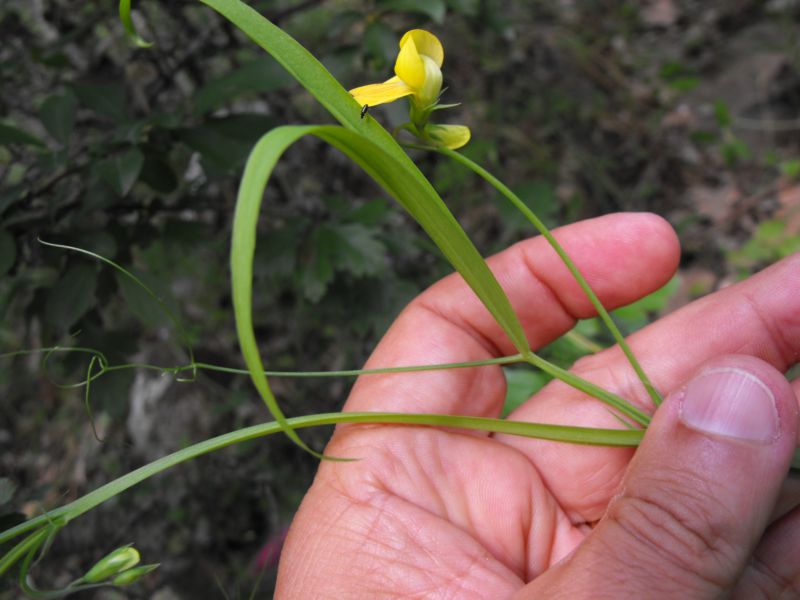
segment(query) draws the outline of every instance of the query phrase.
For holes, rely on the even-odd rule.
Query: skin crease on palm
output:
[[[420,427],[339,425],[325,453],[331,456],[361,458],[355,462],[324,462],[291,527],[280,563],[277,598],[506,598],[522,591],[529,582],[558,581],[560,561],[582,545],[618,491],[633,451]],[[796,361],[800,348],[800,256],[791,257],[742,282],[690,304],[633,335],[629,343],[657,389],[665,394],[679,389],[705,363],[727,354],[744,355],[743,363],[768,372],[765,378],[782,398],[793,393],[781,374]],[[679,262],[679,244],[671,227],[658,216],[632,213],[606,216],[561,228],[555,234],[607,308],[625,305],[659,288],[673,276]],[[403,311],[369,359],[367,368],[480,360],[516,352],[506,336],[459,276],[453,275],[432,286]],[[551,248],[541,237],[523,241],[488,261],[517,313],[534,350],[568,331],[578,319],[594,316],[592,306]],[[490,367],[360,377],[343,410],[425,412],[499,417],[506,390],[502,368]],[[620,425],[603,404],[555,381],[522,406],[510,418],[527,421],[614,428]],[[572,371],[652,411],[653,407],[622,353],[616,347],[579,361]],[[768,556],[800,556],[800,515],[795,507],[798,494],[785,486],[771,518],[787,523],[761,540]],[[774,568],[785,568],[778,558]],[[794,398],[787,403],[796,411]]]

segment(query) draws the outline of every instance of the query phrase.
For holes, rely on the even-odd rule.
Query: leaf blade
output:
[[[364,135],[340,126],[324,125],[281,126],[265,134],[254,147],[247,162],[236,203],[231,244],[231,285],[237,332],[243,356],[256,389],[273,416],[295,443],[310,451],[288,426],[268,383],[254,333],[252,309],[253,263],[255,252],[258,219],[264,192],[272,171],[283,153],[296,141],[307,135],[313,135],[334,146],[357,163],[413,216],[452,263],[471,278],[470,284],[481,298],[488,298],[496,306],[506,302],[507,314],[500,310],[496,316],[501,324],[516,323],[521,337],[513,341],[527,347],[527,341],[519,323],[504,294],[461,227],[427,181],[402,168],[398,168],[395,160]],[[513,325],[507,328],[514,334]]]
[[[238,0],[200,0],[230,21],[270,54],[302,85],[346,128],[357,132],[395,160],[393,169],[404,172],[403,178],[414,179],[422,192],[425,201],[417,204],[411,214],[421,222],[431,215],[425,204],[436,205],[435,211],[440,214],[443,202],[433,187],[390,134],[373,118],[360,118],[361,107],[324,66],[296,40],[250,7]],[[530,349],[523,329],[508,299],[477,250],[460,227],[454,228],[455,219],[448,210],[445,218],[449,223],[446,228],[459,238],[455,246],[444,241],[440,247],[450,262],[464,278],[498,322],[521,353],[528,353]],[[454,254],[456,246],[462,249],[463,255]]]

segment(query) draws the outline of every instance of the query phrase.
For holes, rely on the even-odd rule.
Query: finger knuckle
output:
[[[691,582],[723,592],[730,589],[735,583],[738,573],[738,543],[730,538],[728,525],[732,517],[707,483],[701,480],[686,481],[688,476],[685,470],[674,470],[639,479],[635,491],[624,492],[610,507],[606,517],[622,532],[622,543],[627,543],[638,552],[646,552],[676,577],[682,576],[687,583]]]
[[[750,566],[754,575],[748,579],[756,589],[762,598],[800,598],[800,573],[795,571],[787,575],[775,569],[758,555],[755,555]],[[736,597],[745,597],[737,594]]]

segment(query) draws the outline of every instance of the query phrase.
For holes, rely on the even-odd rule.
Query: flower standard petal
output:
[[[413,94],[414,90],[398,77],[393,77],[385,82],[376,84],[371,84],[352,89],[349,93],[353,96],[360,105],[376,106],[385,103],[391,102],[405,96]]]
[[[437,66],[442,67],[444,56],[443,46],[437,37],[428,31],[420,29],[415,29],[406,32],[399,42],[401,50],[409,40],[413,41],[418,53],[429,57],[436,62]]]
[[[418,52],[414,40],[409,38],[406,43],[402,45],[395,64],[395,72],[397,76],[415,90],[421,89],[425,82],[425,66],[422,58]]]

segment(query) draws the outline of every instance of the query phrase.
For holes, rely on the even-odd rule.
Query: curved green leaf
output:
[[[623,447],[636,447],[644,436],[644,430],[605,429],[533,423],[490,418],[416,413],[336,412],[291,418],[288,423],[292,429],[348,423],[375,423],[455,428],[494,432],[546,440],[592,445]],[[28,520],[0,533],[0,544],[4,544],[24,534],[45,526],[60,527],[106,501],[145,480],[172,467],[209,453],[229,446],[280,432],[283,428],[276,422],[270,422],[240,429],[197,443],[156,460],[102,486],[70,503]]]
[[[145,40],[137,33],[131,17],[131,0],[120,0],[119,11],[120,19],[129,38],[138,46],[144,48],[150,47],[154,44]]]
[[[256,341],[252,320],[252,285],[257,226],[264,191],[274,166],[287,148],[305,135],[313,135],[337,148],[354,161],[403,206],[418,222],[442,251],[454,262],[474,248],[455,219],[443,203],[426,195],[426,179],[421,180],[405,169],[396,168],[396,161],[363,135],[340,126],[324,125],[279,127],[265,134],[256,145],[247,161],[238,196],[233,225],[231,255],[231,270],[232,292],[238,339],[247,366],[256,388],[273,416],[291,438],[302,447],[309,450],[289,428],[269,386]],[[601,398],[644,426],[650,421],[648,416],[626,402],[542,360],[528,350],[527,355],[537,366],[579,388]],[[490,297],[494,290],[482,286],[486,281],[477,277],[478,291]]]
[[[522,327],[507,298],[477,250],[447,209],[436,191],[390,134],[372,117],[360,118],[361,107],[324,66],[300,44],[289,35],[248,6],[238,0],[200,0],[229,20],[269,53],[343,125],[370,142],[395,162],[381,161],[391,170],[397,173],[397,177],[407,182],[414,181],[418,202],[405,207],[433,238],[431,227],[441,234],[433,239],[456,270],[460,273],[508,335],[519,352],[526,354],[530,349]],[[434,215],[439,215],[440,223],[430,222]]]
[[[233,226],[231,256],[232,293],[238,335],[243,355],[255,385],[273,416],[280,425],[287,428],[286,421],[269,387],[258,350],[252,323],[252,282],[257,223],[264,191],[273,168],[285,150],[299,139],[312,134],[337,148],[357,163],[413,216],[452,263],[473,276],[473,288],[480,297],[491,299],[496,306],[505,304],[498,317],[507,324],[515,343],[529,349],[520,325],[505,296],[488,270],[481,272],[475,266],[485,264],[455,219],[424,178],[418,177],[408,169],[398,168],[397,161],[362,134],[338,126],[324,125],[320,126],[286,126],[275,129],[264,135],[254,148],[247,162],[238,196]],[[287,429],[287,434],[298,444],[307,449],[295,434]],[[475,260],[465,261],[472,253]]]

